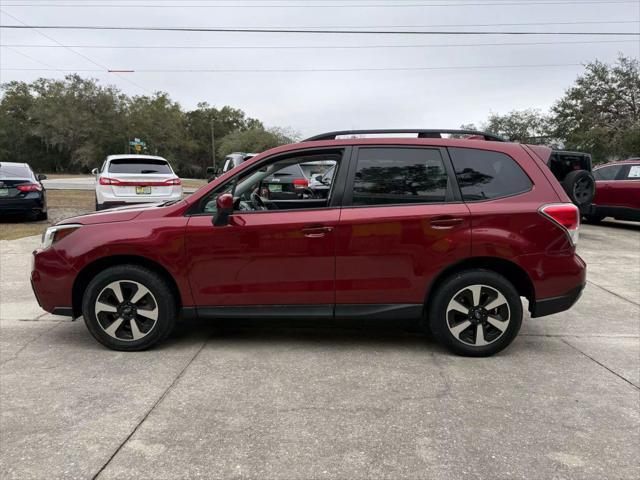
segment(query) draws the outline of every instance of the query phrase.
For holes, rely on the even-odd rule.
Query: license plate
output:
[[[136,186],[136,194],[141,195],[151,194],[151,187],[149,186]]]
[[[268,190],[271,192],[282,192],[282,185],[280,184],[268,184]]]
[[[8,196],[9,192],[9,189],[7,188],[0,188],[0,197],[4,197]]]

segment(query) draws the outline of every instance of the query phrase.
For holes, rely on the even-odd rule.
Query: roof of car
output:
[[[27,163],[9,162],[0,162],[0,167],[6,166],[7,167],[18,167],[29,168],[28,164]]]
[[[594,167],[594,169],[598,169],[607,166],[617,165],[621,164],[636,163],[640,162],[640,158],[631,158],[623,160],[608,162],[609,163],[600,164]]]
[[[120,154],[118,155],[111,155],[107,156],[107,161],[115,160],[120,159],[131,159],[131,158],[143,160],[157,160],[168,161],[164,158],[159,156],[155,156],[138,154]]]

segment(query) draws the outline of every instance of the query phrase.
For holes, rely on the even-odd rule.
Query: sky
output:
[[[596,59],[612,63],[619,54],[640,58],[640,37],[557,35],[389,35],[184,32],[0,29],[0,81],[31,81],[39,77],[60,78],[71,71],[113,85],[132,96],[164,91],[188,110],[203,102],[219,107],[231,105],[271,126],[290,127],[304,137],[331,130],[379,128],[458,128],[461,124],[480,123],[490,114],[532,107],[546,112],[583,70],[582,64]],[[0,0],[1,25],[26,25],[259,28],[453,31],[640,32],[640,1],[519,0],[247,0]],[[184,69],[241,70],[229,72],[164,72]],[[106,69],[135,70],[131,73],[107,73]]]

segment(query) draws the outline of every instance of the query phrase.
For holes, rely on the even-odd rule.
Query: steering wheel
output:
[[[250,198],[251,202],[256,210],[266,210],[268,209],[264,201],[260,195],[259,194],[257,190],[253,192],[252,193]]]

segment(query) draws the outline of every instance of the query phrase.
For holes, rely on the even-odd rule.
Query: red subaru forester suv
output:
[[[488,356],[508,346],[519,332],[523,315],[522,297],[526,297],[532,318],[564,311],[577,302],[585,284],[585,263],[576,253],[580,215],[546,165],[551,149],[505,142],[491,134],[446,130],[335,131],[265,152],[230,171],[187,198],[177,202],[117,209],[68,219],[45,231],[42,247],[35,251],[31,284],[42,308],[55,314],[82,317],[96,340],[113,349],[130,351],[146,349],[167,337],[179,317],[218,318],[351,318],[415,319],[456,354]],[[318,181],[330,182],[329,195],[317,196],[301,181],[292,192],[280,188],[296,164]],[[336,171],[327,181],[321,174],[332,168]],[[441,138],[448,133],[462,138]],[[418,137],[397,136],[414,132]]]

